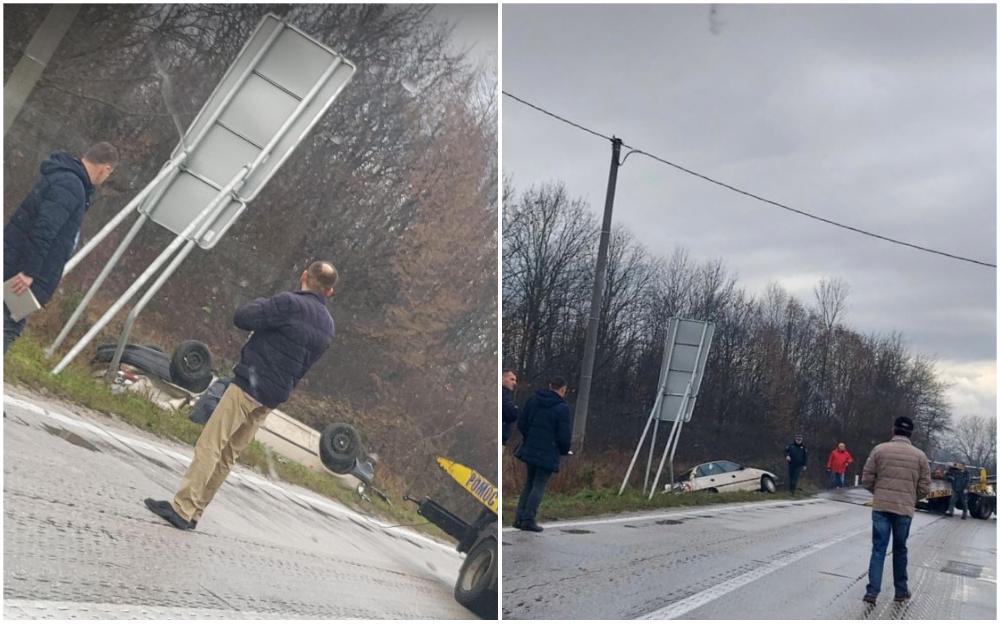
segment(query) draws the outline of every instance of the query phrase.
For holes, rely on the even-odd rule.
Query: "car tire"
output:
[[[163,353],[150,347],[132,344],[127,344],[122,356],[121,363],[138,368],[146,373],[151,374],[168,381],[170,380],[170,365],[168,357]],[[99,346],[96,351],[94,362],[109,363],[113,358],[117,345],[112,343]]]
[[[342,423],[334,423],[327,426],[322,433],[320,439],[320,455],[322,463],[330,470],[338,474],[346,474],[351,471],[355,463],[361,456],[361,439],[359,434],[353,426]]]
[[[211,353],[207,346],[202,342],[194,340],[186,340],[176,348],[170,361],[170,381],[175,384],[196,393],[204,391],[210,384],[213,378],[212,371]]]
[[[776,493],[776,484],[773,478],[766,475],[761,477],[761,492],[768,493]]]
[[[497,620],[498,602],[496,583],[498,568],[498,549],[496,536],[489,535],[478,542],[468,553],[460,570],[454,591],[454,598],[461,604],[480,617],[486,620]],[[496,524],[485,527],[484,532],[489,533],[491,526],[495,533]]]

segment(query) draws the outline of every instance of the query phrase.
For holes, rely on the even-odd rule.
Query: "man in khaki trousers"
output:
[[[238,308],[233,321],[238,328],[253,332],[241,353],[240,361],[234,369],[234,381],[226,390],[195,445],[194,458],[172,501],[144,499],[148,508],[181,531],[195,528],[205,509],[227,477],[236,458],[250,443],[270,411],[287,400],[293,388],[331,344],[334,333],[334,323],[326,307],[326,299],[332,295],[339,275],[331,263],[316,261],[300,275],[300,291],[279,293],[273,297],[257,299]]]

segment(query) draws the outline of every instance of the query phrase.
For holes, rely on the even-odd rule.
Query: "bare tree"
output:
[[[982,415],[972,415],[958,419],[953,427],[950,439],[951,444],[968,465],[991,468],[995,470],[997,445],[997,421],[995,417],[989,417]]]
[[[848,284],[840,278],[822,278],[814,291],[824,328],[828,332],[832,332],[834,328],[846,309],[846,300],[850,292]]]

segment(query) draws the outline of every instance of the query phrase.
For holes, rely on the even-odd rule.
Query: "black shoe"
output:
[[[544,528],[539,525],[533,520],[530,521],[522,522],[520,527],[517,527],[522,530],[534,532],[542,532]]]
[[[908,600],[911,598],[911,594],[907,591],[906,593],[902,594],[896,594],[894,598],[894,602],[900,603]]]
[[[873,605],[877,604],[876,603],[877,595],[869,594],[865,594],[863,598],[863,602]]]
[[[189,529],[192,530],[196,529],[197,523],[199,521],[195,520],[191,520],[189,523]]]
[[[144,502],[148,509],[168,522],[176,528],[183,530],[189,530],[193,528],[192,523],[181,517],[173,508],[169,501],[158,501],[147,497]]]
[[[512,527],[516,529],[520,529],[522,528],[522,524],[520,520],[516,520],[512,523]]]

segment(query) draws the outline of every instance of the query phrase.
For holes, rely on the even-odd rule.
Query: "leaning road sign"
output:
[[[643,494],[649,489],[649,499],[653,497],[665,464],[669,458],[671,484],[673,480],[673,461],[683,425],[691,420],[714,332],[714,324],[709,322],[677,318],[669,319],[655,401],[621,485],[619,495],[623,493],[641,451],[649,435],[649,451],[643,486]],[[673,422],[651,488],[649,484],[660,421]]]
[[[199,214],[200,210],[247,164],[252,164],[240,187],[206,226],[198,240],[199,246],[208,250],[214,246],[317,122],[355,73],[355,66],[335,52],[272,15],[267,15],[263,20],[221,80],[172,154],[172,159],[185,157],[176,174],[160,181],[139,209],[157,223],[179,235]]]
[[[714,332],[714,324],[701,321],[674,318],[670,320],[658,387],[661,395],[657,417],[660,421],[674,421],[681,417],[688,423],[692,416]]]
[[[266,14],[157,175],[67,263],[64,274],[72,270],[136,208],[140,214],[47,352],[51,356],[70,333],[98,289],[107,278],[148,219],[174,232],[177,236],[52,370],[59,374],[139,291],[159,272],[128,316],[108,373],[110,379],[116,371],[136,317],[196,246],[211,250],[327,110],[355,74],[356,67],[340,55],[274,15]]]

